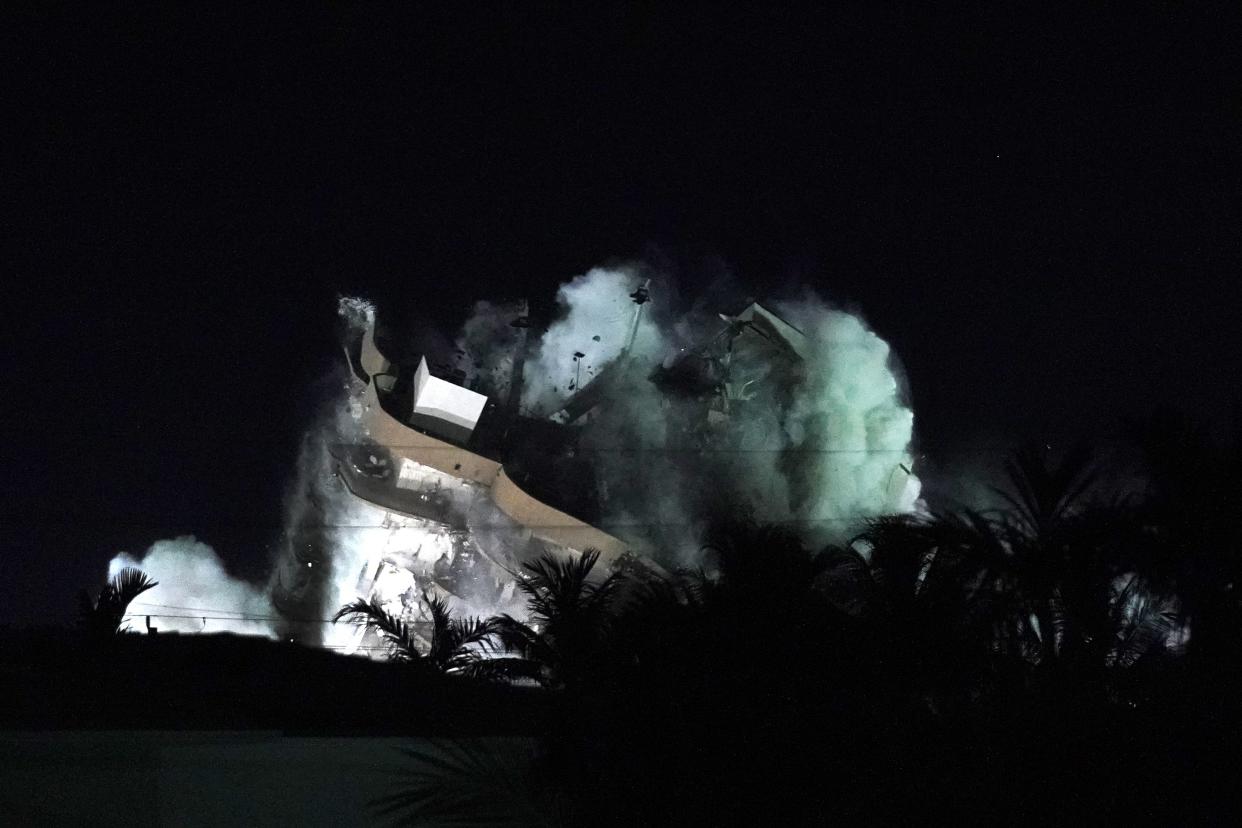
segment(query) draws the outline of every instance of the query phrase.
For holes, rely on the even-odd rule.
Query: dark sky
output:
[[[195,532],[244,575],[262,573],[299,440],[338,351],[332,333],[335,294],[360,291],[401,317],[439,319],[450,333],[473,298],[526,295],[547,301],[559,282],[607,260],[657,256],[691,296],[726,269],[761,295],[805,284],[862,313],[899,354],[909,374],[920,444],[938,463],[996,440],[1097,434],[1162,402],[1219,419],[1235,393],[1235,339],[1242,219],[1237,18],[1168,4],[1120,4],[1115,12],[1052,12],[1041,4],[992,4],[986,13],[869,3],[827,11],[635,7],[573,15],[522,4],[445,4],[437,13],[379,6],[152,4],[98,18],[41,3],[6,13],[2,71],[17,93],[5,97],[2,206],[7,313],[0,620],[68,617],[74,591],[95,582],[117,548],[139,552],[157,538]]]

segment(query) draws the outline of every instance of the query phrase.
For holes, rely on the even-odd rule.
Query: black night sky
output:
[[[446,4],[442,7],[147,5],[107,14],[34,3],[6,13],[3,71],[12,84],[2,142],[6,360],[0,622],[69,617],[76,589],[97,583],[113,553],[189,532],[212,544],[241,575],[262,575],[301,434],[325,389],[317,385],[340,354],[332,329],[336,293],[361,293],[403,320],[435,320],[450,334],[473,299],[530,296],[546,311],[558,283],[605,261],[645,258],[673,273],[687,298],[729,273],[759,296],[809,285],[835,303],[858,309],[901,358],[909,378],[920,450],[944,466],[980,445],[1107,434],[1119,418],[1166,404],[1223,423],[1236,392],[1235,339],[1242,216],[1237,28],[1205,11],[1149,2],[1098,14],[1001,3],[982,13],[941,6],[870,3],[813,12],[718,3],[677,11],[629,6],[579,15],[525,4]]]

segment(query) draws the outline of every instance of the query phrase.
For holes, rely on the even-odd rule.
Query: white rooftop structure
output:
[[[419,419],[426,418],[448,425],[458,435],[463,429],[467,438],[477,424],[487,401],[486,396],[433,376],[424,357],[420,361],[414,379],[414,393],[413,412]]]

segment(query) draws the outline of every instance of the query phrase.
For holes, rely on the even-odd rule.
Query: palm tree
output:
[[[931,710],[937,710],[963,687],[975,694],[985,669],[989,648],[977,644],[993,640],[992,609],[979,591],[985,581],[962,549],[985,548],[996,543],[988,520],[978,513],[882,516],[869,521],[865,530],[846,544],[827,546],[821,554],[827,563],[816,584],[834,605],[859,621],[881,654],[888,684],[910,688]]]
[[[1242,521],[1236,519],[1242,508],[1235,472],[1242,459],[1242,418],[1237,421],[1231,440],[1221,445],[1206,429],[1173,412],[1164,411],[1130,427],[1130,438],[1139,450],[1147,484],[1137,510],[1152,559],[1148,562],[1175,590],[1184,603],[1181,624],[1193,625],[1192,649],[1196,652],[1237,657],[1242,648],[1237,632],[1242,624]]]
[[[484,675],[486,671],[484,653],[491,638],[496,632],[494,621],[471,617],[459,619],[454,617],[444,597],[423,595],[432,617],[430,645],[425,653],[421,652],[415,634],[406,622],[390,614],[376,601],[359,599],[342,607],[333,617],[333,622],[343,620],[375,630],[388,648],[390,660],[421,663],[445,674]]]
[[[333,617],[333,622],[344,620],[377,633],[388,649],[388,657],[393,661],[418,662],[424,658],[419,649],[413,632],[407,623],[387,612],[378,601],[360,598],[340,608]]]
[[[691,662],[708,654],[702,643],[711,636],[710,627],[718,595],[719,582],[712,579],[701,569],[693,571],[682,569],[662,577],[633,583],[627,593],[626,600],[610,630],[608,645],[611,660],[616,669],[642,673],[648,681],[654,679],[679,681],[678,674],[694,669]]]
[[[1164,552],[1153,544],[1140,513],[1126,497],[1106,501],[1093,494],[1098,478],[1088,452],[1081,448],[1071,452],[1060,464],[1050,465],[1041,453],[1028,449],[1018,454],[1010,466],[1010,480],[1017,494],[1008,498],[1012,508],[1006,515],[1006,537],[1020,566],[1017,574],[1031,586],[1043,614],[1032,611],[1040,626],[1043,659],[1056,659],[1079,670],[1132,665],[1142,658],[1158,654],[1179,630],[1182,613],[1178,581]]]
[[[526,596],[529,618],[527,622],[519,621],[506,614],[492,620],[497,639],[504,650],[517,654],[517,658],[501,662],[497,667],[536,678],[545,685],[558,686],[573,684],[583,678],[597,658],[611,626],[611,609],[623,576],[615,572],[597,581],[590,580],[600,554],[598,550],[588,548],[580,556],[560,559],[547,552],[535,561],[524,564],[518,586]]]
[[[104,585],[96,599],[92,600],[85,590],[79,593],[79,623],[92,636],[107,637],[112,636],[122,631],[122,625],[129,605],[137,596],[159,584],[138,569],[131,566],[121,570]]]
[[[1154,572],[1142,565],[1142,544],[1132,512],[1124,501],[1103,502],[1094,494],[1098,478],[1089,451],[1079,446],[1055,464],[1039,449],[1027,447],[1016,453],[1007,465],[1009,488],[997,490],[1007,507],[986,513],[968,510],[876,520],[855,541],[870,555],[863,570],[873,591],[881,593],[887,610],[924,631],[931,613],[963,639],[984,640],[991,655],[1032,667],[1057,665],[1085,671],[1133,664],[1170,632],[1172,597]]]
[[[810,596],[817,580],[828,566],[829,561],[822,556],[807,550],[801,537],[786,526],[756,523],[747,513],[739,517],[727,517],[710,523],[703,549],[712,555],[719,574],[719,588],[725,591],[728,601],[737,596],[733,593],[744,593],[751,602],[765,603],[771,598],[776,606],[787,606],[790,601]]]

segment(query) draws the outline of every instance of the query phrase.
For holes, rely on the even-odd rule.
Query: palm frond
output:
[[[451,639],[458,648],[468,646],[481,645],[495,634],[496,630],[495,618],[483,619],[471,616],[466,618],[454,619],[451,624]]]
[[[434,660],[438,654],[437,650],[445,648],[452,649],[449,638],[452,621],[452,615],[446,599],[438,595],[430,595],[424,592],[422,597],[432,617],[433,626],[432,639],[432,648],[429,654]]]
[[[1115,593],[1111,607],[1115,632],[1114,646],[1108,654],[1109,663],[1124,667],[1131,666],[1151,652],[1159,650],[1182,621],[1179,602],[1176,596],[1162,593],[1144,578],[1134,573],[1124,577],[1124,583]]]
[[[159,585],[136,567],[125,567],[110,579],[101,590],[96,600],[92,602],[85,591],[78,595],[80,622],[95,634],[114,634],[121,631],[121,626],[130,603],[139,595]]]
[[[504,614],[491,619],[493,638],[491,649],[517,653],[527,658],[538,659],[546,655],[545,648],[538,631],[530,626]]]
[[[1054,463],[1048,459],[1045,451],[1033,445],[1028,445],[1018,450],[1005,465],[1013,493],[997,489],[998,494],[1011,506],[1015,519],[1027,533],[1034,535],[1051,531],[1080,508],[1086,495],[1099,479],[1098,470],[1094,468],[1091,451],[1084,443],[1073,446],[1060,462]]]
[[[826,565],[815,584],[834,606],[851,616],[863,615],[869,609],[876,586],[872,568],[862,554],[853,546],[829,545],[819,553]]]
[[[824,556],[807,550],[801,537],[788,526],[757,523],[747,515],[741,518],[726,518],[709,527],[703,550],[713,553],[725,588],[734,591],[743,590],[754,595],[775,596],[804,596],[809,593],[814,582],[830,563]]]
[[[401,661],[414,661],[424,658],[417,646],[414,634],[406,623],[388,613],[378,602],[358,599],[339,609],[333,617],[333,622],[344,620],[355,625],[364,626],[377,632],[388,647],[390,659]]]
[[[609,601],[620,580],[615,573],[598,584],[590,583],[589,578],[601,554],[595,549],[587,549],[581,555],[562,558],[546,553],[535,561],[524,564],[525,576],[517,584],[528,598],[528,607],[532,616],[545,622],[601,607]]]
[[[461,673],[467,677],[487,681],[505,681],[528,680],[542,683],[545,679],[543,666],[532,659],[500,656],[502,657],[482,657],[474,659],[461,668]]]
[[[452,619],[441,641],[433,641],[434,659],[438,667],[447,672],[460,671],[482,658],[484,653],[489,651],[492,638],[496,635],[496,619],[482,619],[474,617],[460,619]]]
[[[113,602],[123,611],[139,595],[155,587],[158,583],[150,578],[138,568],[132,567],[126,567],[119,571],[109,582],[105,589],[109,600]]]

